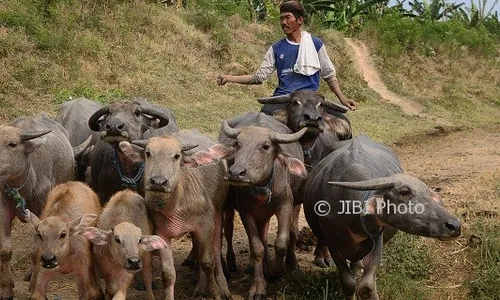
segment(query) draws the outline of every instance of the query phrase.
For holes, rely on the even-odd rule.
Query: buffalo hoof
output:
[[[330,257],[326,258],[320,257],[315,257],[314,262],[314,264],[320,267],[321,268],[325,268],[332,267],[334,264],[334,262],[332,258]]]

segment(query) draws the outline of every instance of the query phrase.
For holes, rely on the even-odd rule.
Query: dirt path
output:
[[[411,115],[419,115],[422,111],[421,105],[408,99],[402,97],[390,91],[382,81],[375,68],[372,59],[371,59],[368,47],[361,41],[351,38],[345,38],[346,43],[352,48],[355,65],[357,70],[368,84],[368,86],[380,95],[385,100],[395,105],[400,106],[405,113]]]

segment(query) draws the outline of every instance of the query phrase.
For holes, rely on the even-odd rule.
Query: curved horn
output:
[[[144,147],[145,149],[148,142],[148,140],[135,140],[130,143],[144,149]]]
[[[23,142],[40,137],[51,132],[51,130],[43,130],[41,131],[31,131],[21,132],[20,135],[20,141]]]
[[[265,97],[259,98],[256,100],[261,104],[281,104],[290,102],[291,98],[290,99],[290,94],[284,94],[286,95],[281,95],[269,97]]]
[[[182,144],[181,149],[182,152],[185,152],[193,149],[199,146],[199,144]]]
[[[99,124],[98,122],[101,117],[109,112],[108,107],[103,107],[97,111],[89,118],[88,123],[89,128],[93,131],[100,131]]]
[[[275,142],[280,143],[292,143],[298,141],[305,133],[308,129],[306,128],[302,128],[301,130],[295,133],[291,134],[277,133],[275,132],[273,136],[270,139]]]
[[[77,158],[81,156],[90,145],[93,137],[94,136],[90,135],[89,136],[85,141],[78,145],[74,147],[73,148],[74,157]]]
[[[234,128],[230,127],[227,123],[227,121],[224,121],[222,125],[223,134],[230,138],[235,139],[237,138],[241,131],[241,128]]]
[[[391,188],[394,186],[395,182],[394,178],[390,177],[383,177],[381,178],[376,178],[368,180],[356,182],[328,182],[328,183],[336,186],[348,188],[358,190],[377,190]]]
[[[158,126],[160,128],[165,126],[168,125],[169,121],[169,119],[168,115],[160,110],[153,107],[152,106],[148,107],[141,106],[142,108],[142,113],[145,114],[146,114],[158,119],[160,122]]]
[[[323,106],[332,110],[335,111],[342,113],[347,113],[345,112],[349,111],[349,108],[341,104],[339,104],[329,101],[324,101]]]

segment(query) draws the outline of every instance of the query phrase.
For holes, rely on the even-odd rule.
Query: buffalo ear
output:
[[[146,251],[151,251],[166,248],[167,244],[160,236],[156,235],[143,235],[141,238],[140,243]]]
[[[183,161],[183,165],[187,167],[197,167],[214,163],[216,163],[220,160],[210,152],[200,151],[199,151],[189,156],[184,156]]]
[[[69,228],[71,235],[81,233],[82,229],[90,226],[95,224],[96,218],[97,220],[97,215],[95,214],[86,214],[81,217],[76,219],[75,219],[69,223]]]
[[[287,153],[280,153],[277,158],[284,168],[288,169],[291,173],[299,177],[304,179],[307,178],[307,171],[306,171],[304,163],[300,160],[294,157]]]
[[[104,245],[108,243],[108,238],[112,231],[111,230],[107,231],[102,230],[95,227],[86,227],[81,230],[81,234],[94,244],[97,245]]]
[[[288,113],[285,106],[285,108],[284,109],[278,110],[273,113],[273,117],[277,120],[285,125],[289,124],[288,123]]]
[[[230,146],[226,146],[221,144],[216,144],[209,149],[209,153],[217,158],[222,159],[227,159],[234,155],[236,151],[235,147]]]
[[[37,231],[39,225],[41,221],[40,220],[37,216],[27,209],[24,211],[26,211],[27,217],[27,221],[32,225],[36,232],[36,229]]]
[[[143,161],[143,157],[141,155],[144,150],[145,149],[141,147],[130,143],[126,141],[123,141],[119,143],[119,147],[126,156],[130,158],[133,162],[139,162]]]

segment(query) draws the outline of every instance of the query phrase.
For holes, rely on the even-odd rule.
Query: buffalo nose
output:
[[[41,256],[41,260],[43,267],[48,268],[53,268],[57,266],[57,257],[53,254],[44,254]]]
[[[312,116],[308,114],[304,114],[304,116],[303,116],[305,121],[314,121],[318,122],[322,121],[322,116]]]
[[[459,236],[461,233],[461,224],[459,220],[457,219],[453,219],[446,222],[445,227],[450,231],[452,236]]]
[[[234,165],[230,167],[228,171],[228,175],[233,178],[243,179],[242,178],[247,175],[247,170],[243,167]]]
[[[132,258],[128,258],[126,264],[127,269],[137,270],[141,268],[142,266],[140,258],[136,257],[130,257]]]
[[[122,131],[124,129],[125,125],[123,122],[108,122],[106,125],[106,130],[111,131]]]
[[[151,185],[158,186],[166,186],[168,182],[169,181],[165,178],[161,176],[154,176],[150,178],[150,181]]]

